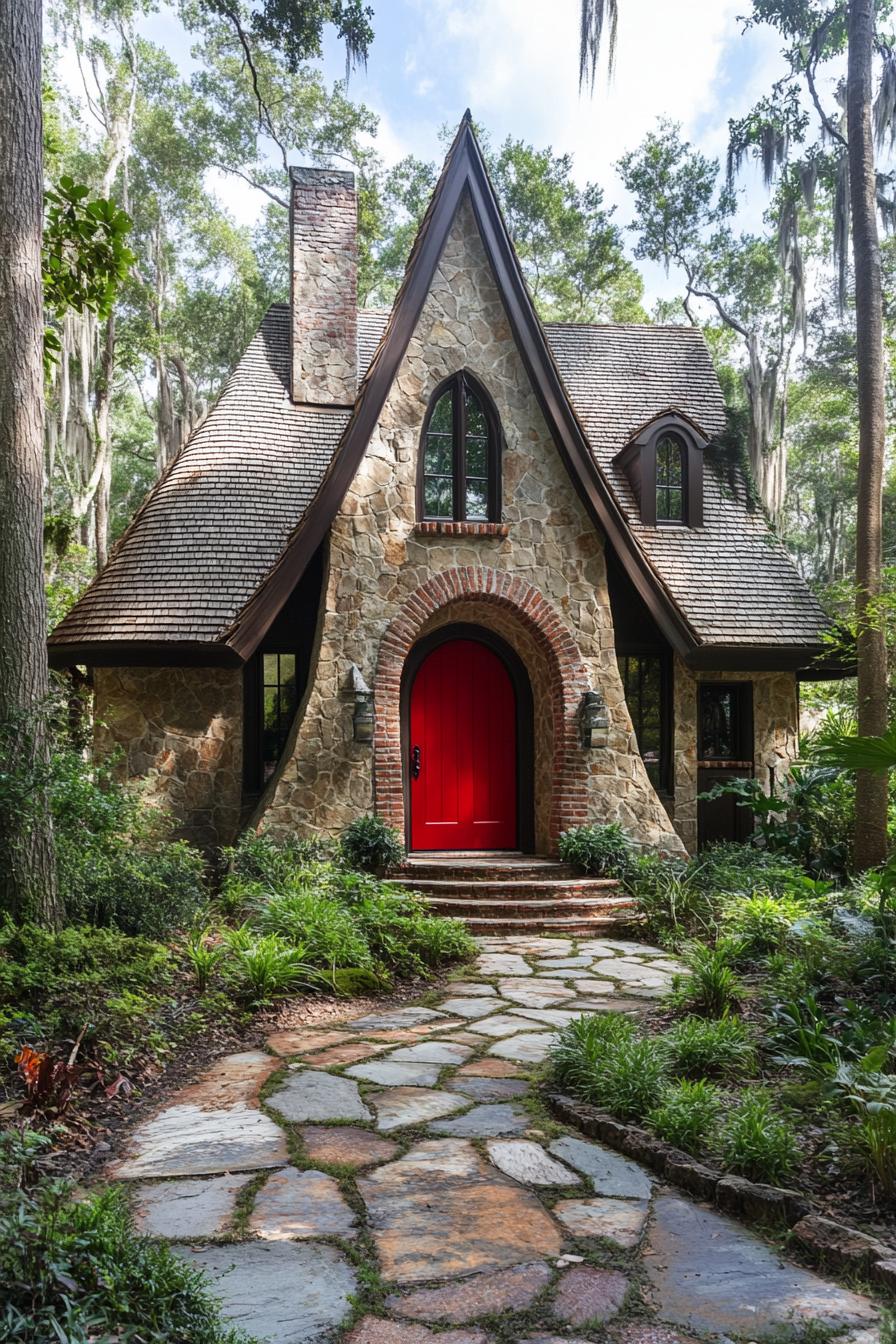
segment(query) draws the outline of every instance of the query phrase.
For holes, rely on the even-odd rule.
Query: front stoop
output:
[[[422,893],[435,913],[463,918],[474,933],[557,931],[584,935],[616,932],[637,924],[636,903],[615,880],[583,878],[570,866],[554,860],[515,854],[449,854],[411,856],[391,880]]]

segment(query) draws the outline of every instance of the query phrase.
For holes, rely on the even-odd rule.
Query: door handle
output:
[[[418,779],[421,771],[421,748],[415,745],[412,749],[411,756],[411,774],[414,779]]]

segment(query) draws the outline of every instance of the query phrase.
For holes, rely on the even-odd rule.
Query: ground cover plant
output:
[[[42,1172],[40,1159],[48,1141],[41,1136],[12,1128],[0,1137],[0,1337],[26,1344],[45,1344],[49,1339],[74,1344],[104,1340],[150,1344],[189,1339],[190,1344],[240,1344],[246,1337],[223,1324],[219,1309],[199,1275],[165,1246],[133,1234],[123,1192],[110,1187],[85,1199],[73,1200],[69,1184]]]
[[[617,1017],[581,1019],[562,1031],[552,1057],[553,1080],[564,1089],[625,1119],[636,1120],[670,1143],[735,1174],[805,1189],[824,1212],[891,1241],[896,1234],[896,939],[894,935],[895,871],[885,868],[859,876],[820,874],[816,863],[803,867],[789,851],[754,844],[716,846],[685,862],[641,857],[624,880],[641,905],[648,935],[674,950],[687,969],[663,1000],[647,1003],[638,1024]]]

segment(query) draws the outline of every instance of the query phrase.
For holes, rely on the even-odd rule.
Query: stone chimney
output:
[[[354,173],[320,168],[294,167],[290,169],[291,297],[292,397],[298,403],[353,405],[357,392],[357,203]]]

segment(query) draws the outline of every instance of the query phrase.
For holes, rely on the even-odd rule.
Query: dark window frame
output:
[[[659,755],[656,786],[660,793],[671,797],[674,791],[672,778],[673,738],[672,665],[669,653],[652,646],[637,647],[632,644],[617,649],[617,662],[624,695],[638,745],[639,754],[643,755],[638,731],[639,726],[627,693],[628,679],[628,660],[652,661],[659,665]]]
[[[656,521],[658,526],[687,526],[689,515],[689,457],[687,444],[680,434],[670,429],[664,429],[656,438],[654,456],[654,478]],[[680,483],[676,486],[669,483],[668,461],[663,460],[662,449],[665,442],[672,444],[679,455]],[[672,493],[678,496],[680,511],[677,516],[661,511],[662,494],[665,494],[667,506]]]
[[[502,510],[501,491],[501,464],[503,452],[503,436],[500,419],[492,398],[479,380],[465,368],[441,381],[431,396],[422,427],[418,455],[417,490],[417,516],[423,522],[500,522]],[[442,476],[444,473],[427,473],[425,458],[431,421],[437,407],[446,393],[452,397],[452,516],[428,514],[426,510],[426,482],[428,477]],[[471,393],[480,405],[486,424],[486,476],[472,478],[486,480],[486,512],[484,518],[467,519],[466,502],[468,477],[466,459],[467,423],[466,392]]]
[[[704,523],[704,463],[703,456],[708,440],[679,413],[672,410],[662,414],[649,423],[613,460],[626,474],[638,504],[642,524],[648,527],[673,527],[702,528]],[[682,446],[683,487],[681,519],[663,519],[658,517],[657,498],[657,449],[664,437],[674,437]]]
[[[292,730],[301,696],[299,681],[301,670],[298,649],[279,647],[259,649],[244,667],[244,792],[251,796],[261,793],[277,769]],[[271,684],[265,679],[264,658],[278,658],[278,717],[282,725],[278,728],[276,753],[265,753],[265,717],[264,708],[265,692]],[[281,678],[280,659],[287,657],[293,658],[293,676],[292,705],[288,706],[285,727],[282,722],[283,714],[280,698],[289,678]],[[265,766],[271,766],[267,774]]]

